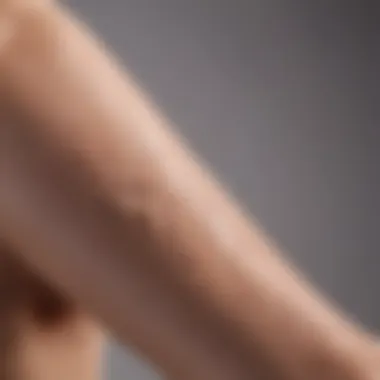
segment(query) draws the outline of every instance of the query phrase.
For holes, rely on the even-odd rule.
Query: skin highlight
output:
[[[15,283],[11,288],[21,296],[20,318],[11,341],[17,349],[13,350],[8,340],[3,344],[15,358],[12,380],[46,380],[58,372],[62,379],[97,379],[101,337],[100,326],[104,324],[126,344],[131,344],[170,379],[249,380],[256,374],[271,380],[375,380],[379,374],[378,352],[373,337],[362,327],[349,320],[336,306],[326,300],[285,260],[271,240],[266,237],[259,225],[244,213],[175,132],[141,91],[131,76],[104,49],[88,30],[66,10],[52,2],[15,1],[7,0],[0,12],[8,31],[0,56],[0,79],[5,103],[11,108],[5,110],[0,149],[0,230],[3,234],[5,252],[15,269],[7,272]],[[52,355],[51,365],[41,358]],[[15,110],[22,115],[16,121]]]

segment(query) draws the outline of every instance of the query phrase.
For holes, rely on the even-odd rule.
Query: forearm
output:
[[[14,338],[6,348],[6,366],[9,371],[2,379],[9,380],[102,380],[103,348],[103,337],[98,326],[88,317],[84,315],[73,315],[63,323],[54,327],[40,326],[27,314],[30,310],[26,309],[20,321],[13,326],[15,333]]]
[[[10,240],[24,253],[24,257],[54,283],[96,313],[126,341],[130,340],[170,374],[182,379],[251,379],[250,355],[261,354],[291,379],[370,379],[373,349],[366,335],[341,317],[327,305],[285,265],[258,229],[252,226],[216,183],[185,150],[128,78],[95,45],[91,37],[56,8],[47,6],[40,12],[14,13],[14,35],[1,53],[0,61],[3,79],[17,105],[28,115],[39,121],[34,128],[19,129],[5,153],[1,176],[4,183],[0,190],[0,221]]]

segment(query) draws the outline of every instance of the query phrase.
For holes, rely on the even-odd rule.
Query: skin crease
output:
[[[0,346],[1,350],[0,361],[0,378],[4,380],[21,380],[80,379],[89,380],[100,379],[100,361],[102,337],[99,327],[91,318],[87,316],[61,294],[54,290],[31,271],[21,262],[16,259],[12,251],[4,244],[0,250]]]
[[[178,380],[251,380],[257,371],[268,380],[376,380],[379,375],[378,353],[372,338],[364,329],[348,320],[334,307],[330,305],[279,255],[275,247],[188,151],[134,84],[107,55],[84,27],[58,6],[42,2],[14,2],[7,0],[0,9],[5,40],[0,56],[1,87],[17,112],[8,114],[1,129],[0,155],[0,228],[7,246],[13,247],[4,253],[14,270],[7,270],[16,296],[10,298],[19,307],[12,309],[15,335],[4,336],[3,351],[17,358],[14,380],[32,379],[25,369],[34,368],[34,380],[44,380],[61,371],[64,362],[67,373],[62,374],[62,380],[96,378],[99,331],[95,324],[73,305],[80,305],[98,318],[126,344],[130,343],[160,368],[167,377]],[[51,295],[42,302],[42,309],[51,310],[67,297],[66,308],[59,308],[52,320],[42,318],[37,323],[35,301],[46,291]],[[41,359],[47,353],[56,357],[49,362]],[[20,120],[14,120],[16,113],[24,115]],[[9,338],[17,349],[10,350]]]
[[[39,276],[34,269],[21,259],[19,254],[8,243],[0,234],[0,380],[80,380],[101,380],[102,352],[104,340],[104,333],[99,323],[68,296],[58,290]],[[14,142],[21,140],[15,138],[19,129],[16,123],[1,110],[0,115],[0,157],[6,161],[12,157],[7,154],[9,147],[17,155],[18,149]]]

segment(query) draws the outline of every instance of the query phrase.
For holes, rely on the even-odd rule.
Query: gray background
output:
[[[380,136],[378,129],[379,48],[378,11],[376,1],[212,0],[72,0],[68,3],[94,28],[132,70],[142,84],[219,176],[274,236],[290,257],[309,275],[312,280],[351,314],[372,328],[380,327],[380,309],[377,298],[380,277],[378,271],[378,228],[380,177],[378,144]],[[106,380],[151,380],[159,378],[138,358],[112,344],[107,350]]]

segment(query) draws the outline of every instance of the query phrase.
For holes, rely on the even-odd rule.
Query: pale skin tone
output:
[[[313,289],[280,256],[277,249],[188,151],[132,81],[99,46],[83,26],[57,6],[42,2],[7,0],[0,9],[5,41],[0,53],[0,77],[6,101],[23,117],[16,119],[10,110],[4,111],[0,142],[0,230],[4,240],[2,288],[12,289],[4,314],[2,349],[6,380],[97,379],[101,339],[100,321],[126,344],[132,344],[171,380],[250,380],[256,372],[271,380],[375,380],[380,376],[377,349],[373,337],[361,327],[348,320]],[[12,321],[11,328],[5,329],[6,321]]]

